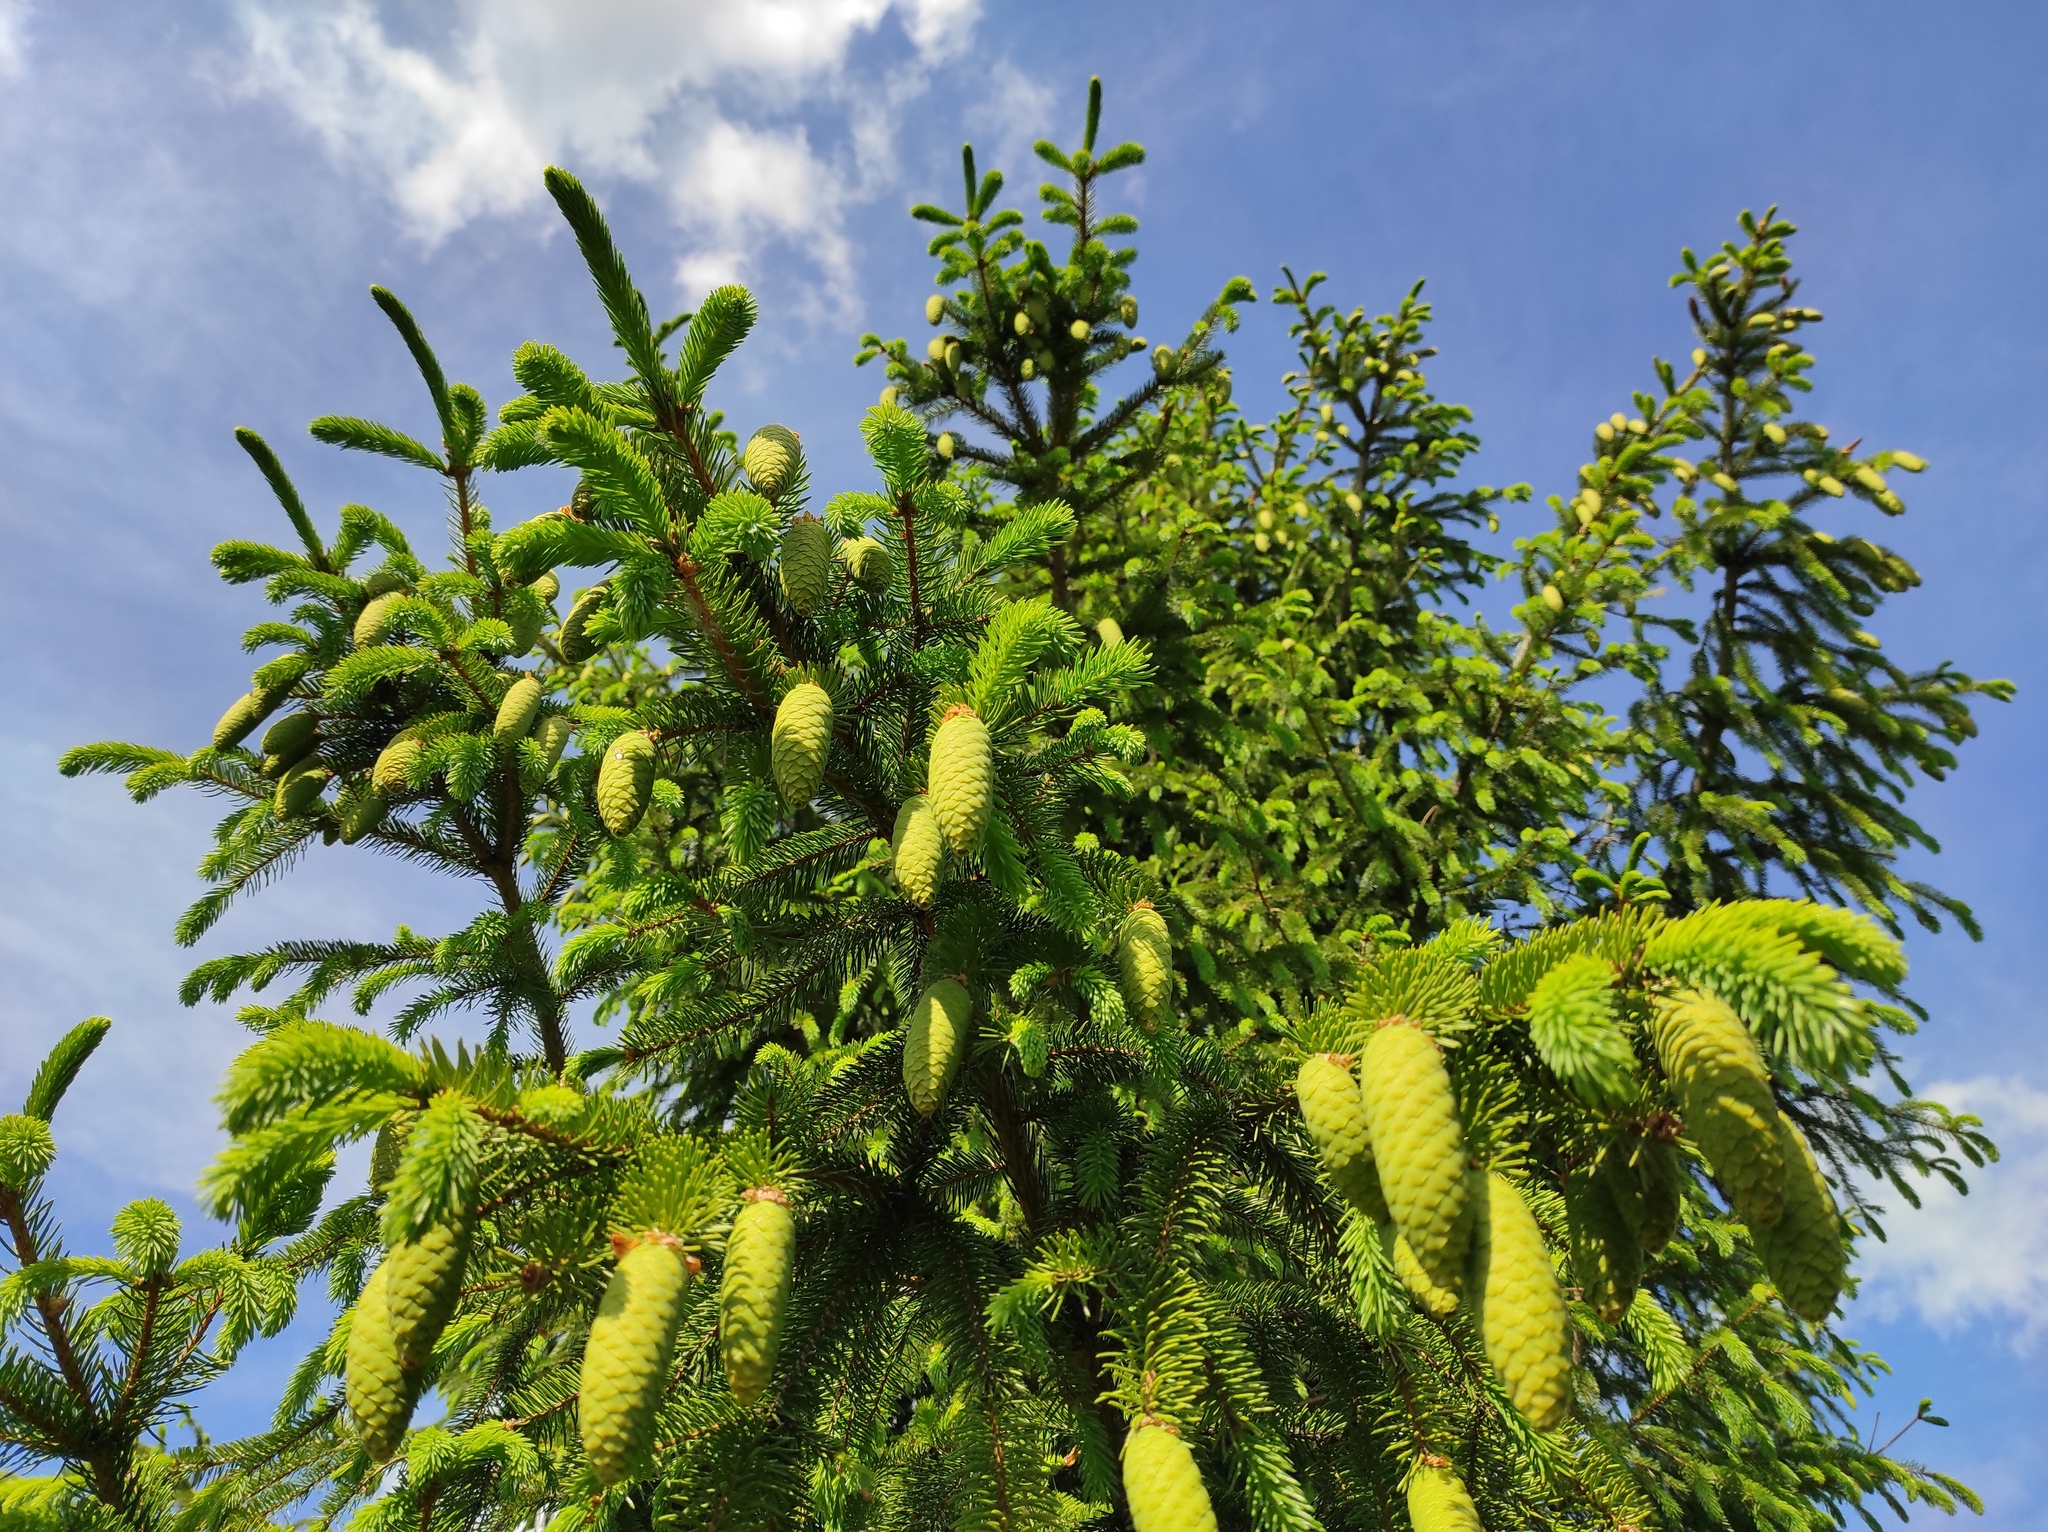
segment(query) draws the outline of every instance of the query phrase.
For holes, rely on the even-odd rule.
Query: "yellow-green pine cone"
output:
[[[1465,1486],[1450,1467],[1425,1461],[1411,1476],[1407,1491],[1407,1504],[1414,1532],[1485,1532],[1484,1525]]]
[[[1586,1302],[1606,1325],[1618,1324],[1629,1309],[1641,1277],[1642,1251],[1638,1236],[1617,1205],[1607,1176],[1595,1169],[1574,1176],[1567,1182],[1565,1199],[1570,1229],[1573,1273]]]
[[[1536,1430],[1547,1431],[1562,1423],[1569,1407],[1571,1352],[1569,1317],[1540,1227],[1514,1184],[1494,1172],[1474,1172],[1471,1178],[1476,1199],[1472,1237],[1472,1263],[1466,1287],[1489,1360],[1517,1409]]]
[[[1677,1146],[1661,1138],[1629,1136],[1610,1149],[1603,1158],[1601,1171],[1616,1204],[1646,1256],[1659,1255],[1677,1235],[1682,1215],[1683,1166]]]
[[[732,1392],[742,1405],[751,1407],[765,1388],[774,1368],[792,1275],[796,1223],[784,1195],[776,1188],[757,1188],[746,1193],[747,1202],[737,1216],[728,1239],[720,1293],[720,1342],[725,1371]]]
[[[372,789],[359,793],[343,818],[340,837],[344,844],[354,844],[380,824],[388,810],[388,803],[383,795]]]
[[[1777,1222],[1784,1203],[1787,1168],[1777,1129],[1778,1114],[1767,1068],[1749,1030],[1723,1000],[1689,989],[1656,1003],[1652,1031],[1657,1053],[1676,1097],[1688,1133],[1704,1154],[1716,1180],[1741,1219],[1754,1231]]]
[[[1178,1432],[1165,1423],[1149,1417],[1139,1422],[1127,1435],[1123,1455],[1123,1476],[1126,1498],[1135,1532],[1216,1532],[1218,1524],[1197,1464]]]
[[[829,529],[817,518],[805,515],[791,521],[781,540],[778,563],[783,590],[792,607],[800,613],[809,614],[823,603],[830,591],[833,569],[833,538]]]
[[[1297,1076],[1296,1089],[1305,1125],[1317,1147],[1326,1176],[1337,1192],[1375,1223],[1385,1223],[1390,1217],[1380,1187],[1365,1123],[1362,1097],[1347,1058],[1321,1053],[1305,1060]]]
[[[744,450],[742,464],[748,479],[755,489],[771,500],[777,497],[790,482],[801,456],[801,448],[796,434],[778,423],[761,426],[750,438]]]
[[[548,768],[552,770],[559,761],[573,733],[573,725],[567,717],[556,715],[541,720],[536,737],[543,751]]]
[[[805,803],[815,795],[823,779],[831,743],[833,711],[830,695],[816,683],[805,681],[791,688],[779,704],[771,733],[771,765],[777,785],[785,801],[793,805]]]
[[[1106,617],[1096,623],[1096,631],[1101,644],[1108,646],[1123,642],[1124,636],[1119,623],[1114,618]]]
[[[917,795],[905,802],[898,815],[892,840],[893,866],[898,884],[907,898],[921,908],[928,908],[934,901],[942,878],[946,848],[943,832],[926,796]]]
[[[926,794],[948,844],[956,852],[964,855],[975,851],[983,837],[993,805],[994,771],[992,741],[987,727],[971,707],[957,705],[949,709],[933,735],[929,751]]]
[[[598,645],[588,632],[587,623],[606,603],[609,594],[603,585],[587,591],[575,601],[561,625],[557,646],[562,659],[569,663],[580,663],[597,653]]]
[[[847,568],[852,579],[864,589],[875,595],[886,594],[893,574],[893,559],[887,548],[873,538],[859,537],[838,545],[838,555]]]
[[[931,1116],[941,1103],[959,1068],[972,1025],[972,1000],[963,984],[947,977],[928,986],[919,999],[906,1029],[903,1062],[905,1087],[912,1104],[921,1116]]]
[[[1455,1097],[1439,1046],[1427,1032],[1399,1017],[1391,1017],[1376,1029],[1363,1050],[1360,1068],[1361,1090],[1367,1127],[1384,1196],[1398,1230],[1434,1286],[1457,1290],[1466,1244],[1467,1155]]]
[[[1463,1273],[1454,1274],[1448,1282],[1439,1282],[1421,1266],[1405,1238],[1396,1232],[1390,1220],[1381,1226],[1381,1238],[1397,1277],[1425,1311],[1439,1318],[1446,1317],[1457,1310],[1463,1298]]]
[[[594,1474],[607,1489],[645,1473],[657,1412],[667,1382],[684,1295],[692,1272],[684,1254],[673,1240],[659,1234],[647,1236],[621,1256],[590,1327],[581,1369],[578,1408],[581,1441]]]
[[[1836,1205],[1804,1134],[1780,1112],[1778,1123],[1782,1150],[1788,1169],[1784,1207],[1777,1224],[1751,1233],[1767,1271],[1789,1310],[1817,1325],[1835,1308],[1846,1275],[1847,1250]]]
[[[457,1224],[441,1224],[428,1228],[419,1239],[392,1248],[383,1265],[388,1274],[385,1295],[390,1329],[402,1366],[412,1372],[424,1367],[460,1299],[462,1279],[471,1241],[467,1221]]]
[[[543,697],[543,686],[537,677],[527,676],[513,683],[497,711],[493,727],[494,738],[501,744],[516,743],[530,731],[537,716]]]
[[[353,627],[353,641],[356,648],[366,648],[381,644],[390,632],[396,608],[407,597],[404,591],[389,591],[370,600],[359,615]]]
[[[371,772],[371,785],[376,791],[386,794],[401,793],[407,789],[407,773],[412,762],[423,751],[423,745],[417,739],[399,738],[385,747],[376,759]]]
[[[287,771],[279,780],[274,795],[274,808],[279,817],[294,817],[310,812],[316,805],[333,774],[311,758]]]
[[[217,750],[229,749],[239,744],[283,701],[286,694],[283,690],[253,690],[232,703],[217,723],[212,736],[212,746]]]
[[[298,763],[315,748],[319,740],[318,721],[312,714],[299,712],[289,714],[275,722],[266,731],[258,747],[265,758],[265,773],[274,777]]]
[[[408,589],[408,582],[405,576],[393,569],[386,568],[373,571],[364,582],[363,593],[367,601],[392,592],[402,592]]]
[[[546,605],[528,590],[514,588],[506,592],[503,615],[511,634],[513,656],[522,656],[530,652],[538,641],[550,613]]]
[[[535,579],[529,587],[545,607],[551,608],[560,592],[560,582],[558,576],[552,571],[547,571]]]
[[[1148,900],[1137,900],[1119,928],[1117,947],[1122,992],[1129,1012],[1140,1028],[1149,1034],[1157,1032],[1161,1024],[1174,1017],[1171,936],[1163,919]]]
[[[600,814],[609,832],[615,836],[626,836],[637,827],[650,801],[656,754],[653,740],[645,731],[631,731],[618,737],[607,749],[601,763],[596,788],[596,799]]]
[[[385,1294],[388,1277],[388,1261],[372,1272],[352,1315],[345,1362],[345,1391],[348,1408],[371,1460],[382,1463],[391,1457],[406,1429],[417,1394],[416,1380],[403,1369],[390,1326]]]

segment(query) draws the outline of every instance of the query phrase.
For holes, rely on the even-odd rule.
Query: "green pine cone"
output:
[[[644,815],[651,797],[656,752],[652,738],[645,731],[631,731],[618,737],[607,749],[601,763],[596,788],[597,805],[606,828],[614,836],[630,835]]]
[[[310,754],[319,742],[318,720],[311,714],[296,711],[278,720],[267,729],[258,747],[265,758],[264,773],[272,778],[279,776]]]
[[[553,715],[542,720],[537,731],[536,738],[543,751],[547,766],[550,771],[557,765],[574,731],[574,727],[570,719],[561,715]]]
[[[599,645],[588,632],[588,622],[606,603],[609,594],[606,586],[600,585],[587,591],[576,600],[560,628],[557,646],[562,659],[568,663],[580,663],[590,658],[598,651]]]
[[[360,650],[383,643],[390,632],[398,605],[407,598],[407,593],[401,590],[393,590],[377,596],[368,602],[356,620],[353,631],[354,646]]]
[[[363,595],[367,601],[389,593],[407,591],[409,587],[406,577],[397,571],[389,568],[381,568],[368,575],[363,584]]]
[[[509,688],[496,714],[493,729],[494,739],[501,744],[510,744],[524,738],[533,726],[543,699],[544,690],[539,678],[529,675],[518,680]]]
[[[370,1459],[380,1464],[388,1460],[405,1434],[418,1393],[418,1377],[405,1372],[391,1330],[386,1300],[389,1260],[373,1271],[356,1304],[351,1321],[345,1361],[345,1390],[347,1405]]]
[[[831,531],[817,518],[805,515],[792,519],[781,540],[778,564],[783,591],[791,606],[800,613],[810,614],[823,603],[830,591],[833,573],[834,546]]]
[[[554,571],[550,570],[535,578],[528,587],[544,606],[551,609],[560,592],[560,581]]]
[[[1837,1207],[1803,1132],[1781,1112],[1777,1118],[1782,1152],[1788,1171],[1783,1211],[1775,1226],[1751,1231],[1753,1243],[1788,1309],[1812,1323],[1821,1324],[1835,1307],[1845,1278],[1848,1252]]]
[[[1172,951],[1170,934],[1163,918],[1147,900],[1137,900],[1119,928],[1117,949],[1122,991],[1128,1012],[1142,1030],[1151,1035],[1174,1016]]]
[[[439,1224],[428,1229],[419,1239],[392,1248],[383,1265],[388,1274],[385,1296],[390,1330],[402,1366],[409,1371],[420,1371],[430,1359],[434,1345],[459,1304],[462,1280],[471,1242],[470,1227],[466,1220],[458,1224]]]
[[[1573,1273],[1586,1302],[1606,1325],[1618,1324],[1631,1306],[1641,1276],[1642,1250],[1637,1234],[1615,1201],[1608,1176],[1598,1169],[1572,1176],[1566,1185],[1565,1198],[1571,1238]]]
[[[538,641],[550,615],[548,608],[530,589],[511,587],[505,593],[503,618],[511,632],[512,647],[509,653],[513,658],[529,654]]]
[[[1390,1218],[1380,1186],[1365,1122],[1362,1095],[1351,1071],[1349,1058],[1315,1053],[1303,1062],[1295,1084],[1304,1122],[1318,1150],[1326,1176],[1341,1196],[1375,1223],[1384,1223]]]
[[[1382,1190],[1396,1226],[1433,1285],[1455,1291],[1459,1285],[1466,1245],[1467,1155],[1455,1097],[1439,1046],[1425,1031],[1399,1017],[1383,1020],[1365,1045],[1359,1070],[1369,1143],[1373,1146]]]
[[[1628,1136],[1603,1156],[1602,1170],[1615,1204],[1636,1237],[1645,1256],[1657,1256],[1677,1237],[1682,1214],[1682,1187],[1685,1172],[1677,1146],[1661,1138]]]
[[[1726,1003],[1702,992],[1687,990],[1657,1002],[1652,1029],[1656,1049],[1692,1141],[1697,1143],[1734,1210],[1752,1232],[1776,1224],[1785,1203],[1787,1168],[1777,1129],[1777,1109],[1767,1068],[1749,1031]]]
[[[743,1406],[751,1407],[764,1391],[774,1368],[792,1276],[796,1234],[794,1218],[782,1193],[774,1188],[757,1188],[747,1193],[747,1202],[735,1219],[728,1240],[720,1292],[719,1327],[724,1368],[731,1391]]]
[[[1123,1453],[1123,1476],[1126,1498],[1135,1532],[1216,1532],[1218,1522],[1198,1468],[1188,1447],[1175,1429],[1152,1417],[1140,1421],[1127,1435]]]
[[[381,751],[372,768],[371,785],[377,792],[389,795],[403,793],[408,787],[407,774],[411,764],[421,753],[424,747],[419,740],[403,737],[394,740]]]
[[[685,1292],[692,1274],[687,1258],[673,1240],[659,1234],[647,1237],[622,1254],[590,1326],[582,1364],[578,1405],[581,1441],[594,1475],[608,1489],[646,1473],[657,1411],[666,1386]]]
[[[893,559],[888,549],[872,537],[860,537],[841,543],[837,550],[839,558],[846,566],[852,579],[871,594],[882,595],[888,591],[893,574]]]
[[[226,750],[240,744],[289,694],[283,689],[253,690],[233,702],[217,722],[212,737],[213,749]]]
[[[1561,1423],[1569,1409],[1572,1348],[1569,1317],[1540,1227],[1516,1187],[1496,1172],[1474,1172],[1470,1175],[1475,1198],[1471,1268],[1466,1283],[1488,1359],[1517,1409],[1536,1430],[1547,1431]]]
[[[950,848],[963,856],[978,849],[993,806],[994,767],[991,737],[986,726],[970,706],[957,705],[948,710],[931,739],[927,776],[927,796]]]
[[[340,829],[340,839],[345,844],[354,844],[380,824],[388,811],[388,803],[384,796],[372,788],[367,790],[359,790],[343,814]]]
[[[1440,1282],[1422,1267],[1405,1237],[1400,1235],[1390,1220],[1381,1226],[1381,1238],[1396,1276],[1425,1311],[1439,1318],[1447,1317],[1458,1309],[1463,1299],[1463,1272],[1455,1273],[1448,1281]]]
[[[784,801],[794,806],[809,802],[822,783],[831,745],[833,710],[831,696],[816,683],[805,681],[791,688],[779,704],[771,733],[771,769]]]
[[[396,1175],[404,1147],[418,1113],[404,1110],[388,1118],[380,1128],[373,1142],[368,1178],[372,1190],[381,1191],[387,1188]]]
[[[333,773],[318,763],[316,758],[309,759],[290,769],[279,779],[272,802],[276,813],[281,818],[297,817],[314,810]]]
[[[801,447],[796,434],[778,423],[761,426],[750,438],[743,452],[742,465],[749,481],[757,491],[772,501],[790,484],[801,458]]]
[[[1486,1532],[1476,1507],[1463,1483],[1449,1466],[1426,1462],[1416,1468],[1410,1478],[1406,1496],[1413,1532]]]
[[[935,899],[943,874],[946,849],[943,832],[926,796],[918,795],[906,801],[899,812],[892,840],[893,866],[898,884],[907,898],[920,908],[929,908]]]
[[[943,978],[928,986],[918,1001],[906,1029],[903,1062],[904,1083],[910,1100],[920,1115],[929,1117],[938,1109],[958,1070],[971,1032],[973,1006],[967,990],[957,979]]]

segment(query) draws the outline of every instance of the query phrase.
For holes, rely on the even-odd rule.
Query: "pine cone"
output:
[[[1455,1097],[1438,1045],[1424,1030],[1397,1016],[1383,1021],[1365,1045],[1359,1070],[1368,1135],[1377,1163],[1381,1187],[1398,1230],[1435,1287],[1458,1289],[1465,1251],[1466,1151]]]
[[[691,1275],[685,1256],[672,1240],[657,1234],[633,1246],[618,1262],[591,1325],[583,1357],[578,1405],[580,1435],[589,1464],[598,1481],[608,1489],[645,1473],[657,1410],[666,1384],[684,1297]]]
[[[1163,918],[1148,901],[1138,900],[1120,926],[1117,947],[1122,991],[1130,1014],[1142,1030],[1151,1035],[1174,1016],[1171,938]]]
[[[782,538],[779,553],[780,578],[786,598],[797,612],[808,614],[816,610],[829,594],[833,572],[834,540],[831,532],[822,521],[807,515],[792,519]]]
[[[1484,1524],[1464,1484],[1449,1467],[1426,1463],[1416,1468],[1410,1478],[1407,1491],[1407,1505],[1414,1532],[1485,1532]]]
[[[956,706],[947,712],[931,740],[927,776],[927,796],[951,849],[965,856],[978,848],[992,810],[994,773],[992,743],[987,727],[970,707]]]
[[[972,1028],[972,1000],[964,986],[955,979],[943,978],[928,986],[919,999],[906,1029],[903,1060],[904,1081],[910,1101],[920,1115],[929,1117],[937,1110],[957,1073]]]
[[[768,424],[759,428],[746,443],[742,461],[746,476],[755,489],[770,500],[777,498],[792,480],[801,458],[801,446],[794,432],[778,424]]]
[[[1318,1149],[1327,1178],[1340,1195],[1375,1223],[1385,1223],[1390,1216],[1382,1193],[1366,1127],[1362,1094],[1348,1065],[1329,1054],[1313,1054],[1303,1063],[1297,1077],[1296,1090],[1305,1124]]]
[[[1135,1532],[1216,1532],[1218,1523],[1194,1457],[1176,1430],[1154,1418],[1140,1421],[1127,1435],[1123,1455],[1123,1475],[1126,1498]]]
[[[1495,1172],[1471,1172],[1475,1208],[1471,1272],[1466,1285],[1489,1360],[1517,1410],[1538,1431],[1548,1431],[1561,1423],[1568,1409],[1571,1345],[1569,1317],[1540,1227],[1515,1186]]]
[[[784,800],[793,806],[808,802],[815,795],[823,779],[831,744],[833,713],[831,696],[814,682],[802,682],[790,689],[779,704],[771,733],[771,770]]]
[[[1777,1128],[1777,1109],[1766,1066],[1750,1033],[1730,1007],[1718,998],[1691,989],[1657,1002],[1652,1030],[1655,1046],[1689,1132],[1739,1216],[1754,1232],[1778,1222],[1786,1195],[1787,1167]]]
[[[1846,1273],[1847,1249],[1837,1208],[1805,1136],[1781,1111],[1778,1116],[1779,1139],[1787,1170],[1784,1205],[1778,1223],[1766,1229],[1751,1229],[1752,1241],[1788,1309],[1814,1324],[1824,1321],[1837,1303]]]
[[[512,744],[525,737],[531,729],[538,714],[545,691],[538,677],[526,676],[513,683],[502,701],[496,715],[493,728],[494,739],[501,744]]]
[[[1605,1324],[1617,1325],[1628,1311],[1641,1277],[1642,1249],[1638,1236],[1615,1202],[1609,1178],[1600,1170],[1573,1175],[1566,1185],[1565,1196],[1571,1239],[1573,1273],[1586,1301]]]
[[[898,814],[892,839],[893,866],[898,884],[908,899],[920,908],[929,908],[935,899],[943,874],[946,848],[942,829],[925,796],[917,795],[905,802]]]
[[[349,1410],[371,1460],[381,1464],[391,1457],[407,1428],[419,1389],[418,1377],[404,1371],[392,1332],[386,1299],[389,1259],[372,1273],[357,1302],[351,1320],[345,1360],[345,1392]]]
[[[632,731],[617,737],[606,751],[601,763],[596,788],[596,800],[604,825],[613,836],[631,834],[645,814],[651,796],[656,754],[653,739],[643,731]]]
[[[747,1193],[748,1200],[735,1219],[728,1239],[720,1293],[719,1324],[722,1355],[729,1388],[742,1405],[750,1407],[761,1395],[772,1373],[778,1351],[783,1315],[791,1285],[796,1229],[786,1198],[774,1188],[759,1188]]]

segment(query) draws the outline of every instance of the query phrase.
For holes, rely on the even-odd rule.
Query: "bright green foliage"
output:
[[[513,357],[521,393],[492,418],[389,293],[373,294],[421,371],[434,429],[324,418],[320,440],[418,465],[454,505],[446,566],[429,570],[386,517],[351,506],[327,543],[268,447],[245,435],[296,542],[217,549],[220,570],[290,606],[236,738],[196,753],[86,746],[65,769],[124,772],[138,800],[182,782],[232,803],[184,939],[321,840],[369,846],[470,879],[488,907],[445,936],[290,943],[201,965],[186,1000],[289,986],[243,1013],[258,1035],[221,1093],[229,1142],[202,1189],[286,1286],[317,1272],[347,1312],[295,1373],[269,1433],[185,1456],[126,1503],[213,1532],[301,1515],[456,1532],[742,1529],[1332,1528],[1417,1527],[1745,1526],[1819,1532],[1878,1494],[1954,1507],[1960,1487],[1861,1444],[1840,1413],[1877,1364],[1811,1320],[1847,1255],[1826,1180],[1852,1159],[1895,1178],[1985,1150],[1967,1122],[1866,1088],[1901,1010],[1902,954],[1878,922],[1799,901],[1707,902],[1684,867],[1660,880],[1635,823],[1670,795],[1637,769],[1655,729],[1612,720],[1584,688],[1657,687],[1672,656],[1631,623],[1682,547],[1654,536],[1649,435],[1611,424],[1582,494],[1505,563],[1477,541],[1524,493],[1458,488],[1470,416],[1429,393],[1419,296],[1377,321],[1319,304],[1316,278],[1284,289],[1303,357],[1280,422],[1241,422],[1212,345],[1241,283],[1113,404],[1096,375],[1145,349],[1099,178],[1139,159],[1133,145],[1096,154],[1100,94],[1047,206],[1077,237],[1057,268],[969,166],[966,217],[929,210],[944,271],[927,363],[890,344],[891,395],[861,422],[874,473],[816,508],[793,434],[746,453],[707,400],[756,313],[737,287],[657,326],[594,204],[568,175],[548,173],[611,325],[626,376],[601,380],[538,341]],[[242,738],[284,703],[315,719],[324,792],[284,817]],[[1775,1223],[1731,1218],[1708,1188],[1785,1149],[1795,1118],[1816,1153]],[[484,476],[546,463],[577,475],[567,507],[499,532],[482,506]],[[133,1276],[178,1268],[161,1209],[139,1208],[115,1232]],[[825,752],[790,758],[779,706],[809,686],[830,700]],[[0,1167],[24,1179],[48,1163],[47,1124],[29,1112],[0,1122]],[[341,1146],[375,1140],[370,1182],[306,1230]],[[1507,630],[1446,613],[1498,570],[1524,587]],[[48,1451],[81,1474],[140,1439],[126,1418]],[[1359,1059],[1355,1123],[1317,1116],[1337,1083],[1303,1067],[1322,1053]],[[436,1250],[402,1353],[388,1292],[398,1263]],[[362,1011],[399,997],[390,1038],[310,1018],[343,995]],[[430,1029],[458,1007],[484,1019],[482,1045],[450,1051]],[[563,580],[591,583],[552,636],[543,623]],[[1548,928],[1514,936],[1487,917],[1533,909]],[[501,731],[509,697],[532,684],[534,718]],[[799,1222],[747,1190],[798,1187]],[[1716,830],[1685,866],[1734,865]],[[1586,1188],[1608,1193],[1591,1265]]]

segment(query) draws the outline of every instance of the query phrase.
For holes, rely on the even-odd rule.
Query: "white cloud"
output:
[[[1980,1116],[2002,1152],[2000,1162],[1969,1174],[1970,1195],[1961,1197],[1943,1183],[1931,1183],[1919,1211],[1895,1205],[1884,1221],[1890,1239],[1860,1241],[1858,1265],[1863,1302],[1887,1318],[1909,1310],[1943,1334],[1985,1321],[2006,1334],[2017,1349],[2027,1352],[2048,1337],[2048,1093],[2015,1078],[1983,1078],[1928,1087],[1927,1097]]]
[[[581,0],[472,0],[431,37],[404,36],[370,0],[320,6],[277,0],[248,0],[242,11],[247,49],[234,83],[243,93],[274,98],[313,132],[336,162],[381,181],[411,231],[430,245],[476,218],[520,212],[541,200],[540,169],[559,162],[584,175],[655,183],[664,189],[690,248],[678,265],[678,279],[695,288],[739,274],[751,250],[771,241],[800,246],[829,275],[834,298],[847,298],[851,263],[842,228],[847,207],[879,190],[894,173],[890,121],[903,103],[922,92],[933,68],[964,46],[980,0]],[[887,63],[854,75],[849,58],[857,44],[876,36],[897,38]]]
[[[0,78],[18,77],[25,71],[27,51],[26,25],[31,9],[30,0],[0,0]]]

